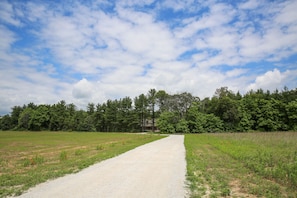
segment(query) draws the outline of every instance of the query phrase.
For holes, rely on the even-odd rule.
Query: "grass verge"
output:
[[[197,135],[189,134],[185,136],[185,141],[187,164],[187,177],[191,193],[191,197],[293,197],[297,197],[297,187],[296,183],[297,175],[297,133],[291,132],[280,132],[278,133],[244,133],[214,134],[201,134]]]
[[[66,174],[74,173],[95,163],[118,155],[146,143],[162,138],[163,136],[134,134],[114,133],[103,133],[49,132],[0,132],[0,197],[3,197],[19,195],[31,187],[48,180],[62,176]]]

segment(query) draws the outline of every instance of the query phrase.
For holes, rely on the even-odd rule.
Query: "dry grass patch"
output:
[[[162,138],[162,136],[132,134],[116,133],[98,133],[56,132],[0,132],[0,197],[4,197],[14,195],[19,195],[25,190],[41,182],[68,174],[76,172],[97,162],[112,157],[146,143]]]

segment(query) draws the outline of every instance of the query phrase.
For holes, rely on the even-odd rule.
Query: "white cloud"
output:
[[[267,4],[262,4],[255,12],[255,19],[251,18],[244,18],[250,23],[246,23],[249,27],[243,32],[241,40],[239,41],[240,53],[243,57],[247,57],[249,61],[250,60],[258,61],[259,60],[266,59],[272,61],[277,61],[296,53],[297,47],[297,16],[293,10],[297,10],[297,5],[296,1],[287,1],[276,4],[272,2]],[[256,15],[265,15],[260,18]]]
[[[200,17],[200,16],[191,20],[190,21],[185,27],[179,28],[178,28],[176,33],[178,37],[182,38],[195,36],[197,34],[202,37],[207,36],[208,31],[207,30],[211,28],[220,27],[224,26],[232,20],[235,14],[235,10],[230,6],[228,6],[225,4],[214,4],[210,6],[210,11]],[[201,31],[207,31],[205,32],[199,32]]]
[[[205,68],[199,68],[195,67],[197,68],[191,68],[186,71],[182,73],[182,76],[183,80],[178,82],[174,85],[178,87],[178,91],[186,90],[203,99],[204,97],[208,97],[212,96],[216,89],[217,88],[222,86],[225,85],[225,78],[223,74],[218,71],[214,70],[210,70]]]
[[[207,67],[211,67],[215,65],[227,64],[232,65],[240,65],[252,61],[256,62],[265,59],[272,61],[278,61],[295,53],[297,49],[297,33],[296,14],[292,12],[296,7],[297,4],[293,1],[278,4],[274,3],[266,3],[257,1],[248,1],[243,5],[238,6],[247,9],[256,8],[253,12],[242,10],[223,4],[216,4],[212,5],[210,11],[197,19],[193,18],[184,20],[186,25],[185,27],[178,27],[175,31],[175,35],[179,38],[189,41],[188,45],[193,48],[204,51],[217,51],[217,54],[198,64]],[[284,18],[291,18],[285,22]],[[238,20],[232,24],[228,23],[233,23],[234,19]],[[262,12],[264,8],[266,11]],[[259,17],[264,15],[266,17]]]
[[[172,34],[164,24],[154,22],[151,16],[147,14],[128,10],[121,9],[119,16],[110,16],[102,12],[88,10],[89,14],[84,16],[90,17],[91,22],[95,16],[95,20],[91,23],[88,19],[79,20],[81,16],[78,14],[73,17],[55,16],[47,20],[48,22],[41,36],[54,54],[64,65],[70,66],[75,70],[80,72],[93,73],[98,72],[96,68],[101,67],[120,67],[122,64],[127,65],[132,65],[137,64],[141,66],[156,60],[170,60],[176,58],[180,52],[178,45]]]
[[[48,25],[43,31],[41,36],[43,37],[48,45],[52,50],[57,58],[66,64],[70,60],[74,57],[79,57],[79,50],[85,46],[88,42],[88,38],[84,36],[80,29],[80,25],[76,24],[74,20],[70,18],[61,16],[59,16],[48,19]],[[73,62],[71,60],[70,64]]]
[[[43,72],[37,72],[34,68],[18,67],[7,67],[3,68],[0,68],[0,101],[1,103],[0,108],[0,112],[7,112],[12,107],[16,105],[20,105],[21,106],[30,102],[33,102],[37,104],[52,104],[57,102],[63,99],[67,100],[71,96],[68,90],[70,90],[70,85],[59,80],[55,79],[49,77],[47,73]]]
[[[0,21],[2,20],[6,23],[16,26],[20,26],[21,24],[22,23],[18,20],[17,20],[13,9],[13,5],[4,0],[0,2],[0,14],[1,18]]]
[[[94,89],[93,85],[84,78],[75,84],[74,85],[72,93],[74,97],[74,98],[78,99],[85,98],[91,98],[93,94]]]
[[[296,8],[297,10],[297,2],[293,0],[289,0],[291,1],[286,1],[282,4],[284,4],[283,8],[282,8],[280,13],[276,18],[276,22],[278,23],[285,24],[287,25],[292,24],[296,25],[297,21]]]
[[[96,103],[100,103],[112,98],[107,98],[107,94],[103,90],[107,88],[105,84],[103,84],[100,82],[96,82],[90,81],[85,78],[82,78],[82,79],[75,83],[72,88],[72,96],[74,97],[69,97],[67,101],[69,100],[75,104],[80,108],[84,109],[86,107],[88,103],[93,103],[98,104]]]
[[[213,1],[209,0],[208,1],[200,0],[166,0],[158,2],[159,6],[159,8],[168,8],[173,10],[176,12],[183,11],[189,13],[194,13],[202,9],[203,9],[213,3]]]
[[[242,75],[246,73],[248,71],[245,69],[235,69],[231,70],[227,72],[226,71],[226,76],[230,78],[231,77],[237,77]]]
[[[245,2],[238,5],[240,6],[237,6],[241,9],[254,9],[258,7],[260,3],[259,0],[249,0]]]
[[[14,33],[9,30],[4,26],[0,25],[0,53],[2,54],[2,58],[4,58],[3,55],[3,53],[5,53],[9,50],[12,43],[16,41],[16,37]]]
[[[157,0],[123,0],[118,2],[117,1],[117,6],[120,7],[124,7],[122,8],[128,7],[139,6],[150,5],[156,1]]]
[[[256,78],[254,83],[252,83],[248,86],[246,91],[253,89],[254,90],[260,89],[275,91],[273,90],[278,89],[280,90],[285,86],[291,87],[292,86],[296,86],[297,80],[296,78],[297,74],[297,70],[287,70],[283,72],[281,72],[277,69],[275,69],[271,71],[267,71],[265,74],[261,75]]]

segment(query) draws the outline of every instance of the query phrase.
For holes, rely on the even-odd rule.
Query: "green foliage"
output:
[[[199,102],[200,99],[198,97],[194,97],[192,94],[185,92],[180,94],[175,94],[171,96],[169,96],[167,101],[168,111],[173,112],[175,112],[179,117],[179,119],[185,118],[187,112],[191,105],[195,102]]]
[[[13,125],[12,124],[12,120],[10,116],[11,115],[6,115],[0,118],[0,126],[2,130],[9,130],[11,129]]]
[[[147,97],[143,94],[142,94],[137,97],[135,97],[134,101],[135,109],[134,111],[136,115],[137,120],[136,125],[139,127],[137,128],[141,128],[142,133],[144,130],[145,120],[147,116],[148,118],[148,101]]]
[[[189,133],[190,131],[188,127],[188,122],[184,119],[182,119],[177,123],[176,128],[176,132],[181,133]]]
[[[31,130],[38,131],[48,129],[49,125],[50,118],[49,113],[49,106],[47,105],[39,105],[36,109],[31,112],[31,115],[29,123],[29,129]]]
[[[88,132],[96,131],[94,124],[94,120],[92,115],[88,115],[86,114],[82,116],[83,118],[82,120],[77,127],[77,131],[90,131]]]
[[[165,112],[163,113],[162,113],[157,121],[157,125],[161,132],[166,133],[175,133],[175,125],[177,121],[177,116],[172,112]]]
[[[155,127],[155,113],[156,103],[156,99],[157,91],[155,89],[151,89],[148,91],[147,98],[148,98],[149,110],[151,112],[152,124],[152,129],[154,133]]]
[[[168,102],[167,102],[170,96],[171,95],[167,94],[164,90],[159,90],[156,94],[156,103],[158,104],[160,112],[168,111]]]
[[[297,100],[295,100],[290,102],[289,102],[287,106],[286,105],[286,110],[288,117],[288,124],[290,127],[292,129],[297,131]]]
[[[17,128],[18,126],[18,120],[20,115],[24,109],[24,108],[19,106],[15,106],[12,108],[11,117],[11,124],[12,124],[11,128]]]
[[[221,119],[213,114],[209,114],[203,113],[198,110],[199,109],[199,105],[198,103],[194,103],[188,111],[187,114],[187,118],[186,118],[188,122],[189,130],[192,133],[196,133],[215,132],[219,132],[223,131],[223,123]]]
[[[33,115],[34,110],[29,107],[25,109],[24,110],[20,115],[19,119],[18,120],[18,128],[26,130],[30,130],[31,129],[30,126],[31,119]]]
[[[221,119],[224,123],[225,128],[226,130],[230,130],[234,129],[239,120],[239,109],[238,101],[233,99],[226,96],[220,96],[220,97],[216,104],[215,109],[213,113]]]

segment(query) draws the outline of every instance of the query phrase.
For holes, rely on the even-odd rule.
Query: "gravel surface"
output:
[[[43,183],[31,189],[26,193],[20,196],[22,198],[51,198],[55,197],[88,198],[96,197],[109,198],[172,198],[181,198],[186,197],[185,177],[186,173],[186,167],[184,141],[184,135],[172,135],[162,139],[139,147],[113,158],[100,162],[85,169],[78,173],[67,175],[63,177]]]

